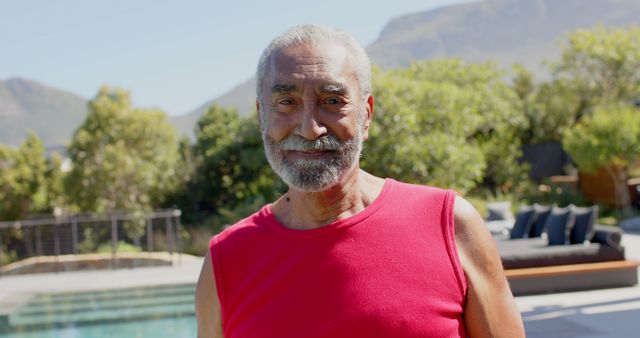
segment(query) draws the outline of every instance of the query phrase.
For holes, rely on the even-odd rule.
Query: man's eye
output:
[[[294,101],[291,99],[282,99],[278,101],[278,104],[285,105],[289,105],[294,104]]]
[[[336,97],[333,97],[325,99],[325,103],[328,104],[338,104],[342,103],[342,100]]]

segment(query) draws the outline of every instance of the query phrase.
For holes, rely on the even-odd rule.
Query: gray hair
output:
[[[291,28],[282,34],[273,39],[263,52],[259,61],[256,76],[257,79],[256,90],[258,100],[262,105],[262,87],[266,76],[269,69],[272,57],[275,51],[285,48],[305,43],[323,41],[340,43],[351,51],[356,67],[355,71],[362,96],[366,99],[370,95],[372,90],[371,79],[371,67],[369,58],[366,52],[354,37],[343,31],[331,27],[312,25],[302,25]]]

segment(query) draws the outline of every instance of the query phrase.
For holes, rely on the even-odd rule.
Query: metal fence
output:
[[[138,213],[116,213],[102,216],[88,215],[60,216],[60,217],[0,222],[0,265],[11,260],[20,260],[31,257],[46,256],[53,256],[57,259],[60,255],[76,255],[86,253],[111,252],[111,268],[118,268],[118,253],[124,250],[150,252],[168,252],[174,265],[174,254],[178,254],[176,261],[180,262],[181,237],[180,210],[170,209],[151,212],[142,214]]]

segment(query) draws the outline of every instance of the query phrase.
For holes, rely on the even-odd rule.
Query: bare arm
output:
[[[207,251],[197,285],[196,292],[196,313],[198,329],[198,338],[223,338],[221,323],[221,312],[210,255],[210,251]]]
[[[454,207],[455,229],[455,237],[460,260],[467,280],[468,288],[464,317],[468,335],[473,338],[484,337],[525,337],[522,319],[507,282],[497,248],[482,218],[471,204],[461,197],[457,197]]]

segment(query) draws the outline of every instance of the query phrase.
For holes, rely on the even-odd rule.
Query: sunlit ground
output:
[[[615,288],[611,289],[517,297],[516,300],[521,311],[525,322],[527,337],[636,337],[640,331],[640,287],[636,286],[629,288]],[[622,243],[625,247],[627,259],[640,261],[640,235],[624,234]]]

